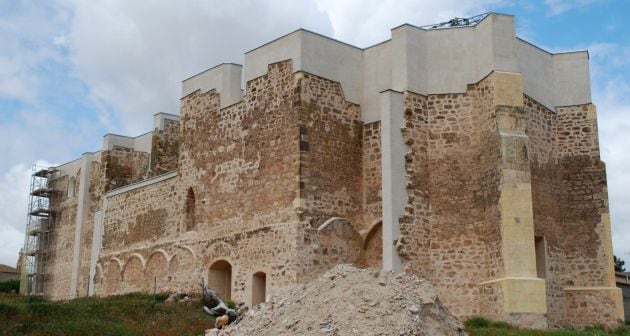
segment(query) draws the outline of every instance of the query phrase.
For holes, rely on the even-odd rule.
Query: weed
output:
[[[235,302],[230,299],[229,299],[225,301],[226,306],[231,309],[236,309],[237,307]]]

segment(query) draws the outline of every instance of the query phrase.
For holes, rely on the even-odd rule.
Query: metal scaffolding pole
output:
[[[22,269],[20,291],[23,294],[42,296],[44,295],[44,290],[48,252],[49,234],[55,215],[51,200],[54,192],[50,185],[54,174],[56,172],[55,168],[44,168],[33,165],[32,171],[24,246],[23,250]]]

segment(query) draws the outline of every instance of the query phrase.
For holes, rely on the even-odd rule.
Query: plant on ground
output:
[[[613,259],[615,272],[624,272],[626,271],[624,265],[625,265],[625,261],[620,258],[619,258],[614,255],[613,254]]]
[[[14,294],[0,294],[0,334],[19,335],[184,335],[199,335],[214,325],[214,319],[203,311],[200,302],[194,301],[187,304],[183,303],[164,303],[162,299],[153,305],[153,295],[139,294],[130,294],[103,298],[91,297],[87,300],[83,298],[61,302],[41,301],[37,302],[29,301],[27,297]]]
[[[473,317],[464,322],[465,326],[470,336],[630,336],[630,327],[621,327],[609,330],[601,326],[592,326],[581,329],[575,329],[571,328],[538,330],[524,329],[508,324],[510,323],[493,321],[480,317]]]
[[[237,307],[236,303],[230,299],[227,299],[225,302],[226,306],[231,309],[236,309]]]
[[[17,279],[13,279],[11,280],[1,281],[0,284],[0,292],[5,293],[15,293],[19,292],[20,282],[21,281]]]

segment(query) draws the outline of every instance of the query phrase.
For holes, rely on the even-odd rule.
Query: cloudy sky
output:
[[[0,0],[0,263],[15,265],[23,240],[31,163],[53,165],[72,160],[84,152],[98,150],[105,133],[138,135],[151,129],[153,114],[159,112],[178,113],[181,80],[221,62],[242,63],[244,52],[295,29],[302,27],[363,47],[389,38],[389,29],[405,22],[420,25],[442,22],[456,16],[462,17],[492,11],[516,15],[518,36],[552,51],[588,49],[590,53],[593,98],[598,107],[602,156],[607,164],[615,253],[626,260],[630,259],[630,128],[630,31],[626,19],[630,4],[627,0],[323,0],[169,1],[112,0],[90,1],[56,0]]]

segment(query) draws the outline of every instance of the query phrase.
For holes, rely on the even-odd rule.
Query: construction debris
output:
[[[455,336],[466,335],[463,324],[443,307],[437,297],[437,291],[428,281],[410,275],[387,272],[371,269],[359,269],[350,265],[338,265],[310,283],[296,286],[283,294],[271,298],[270,302],[261,304],[242,314],[242,319],[220,330],[214,329],[206,331],[206,335],[369,335],[436,335]]]

